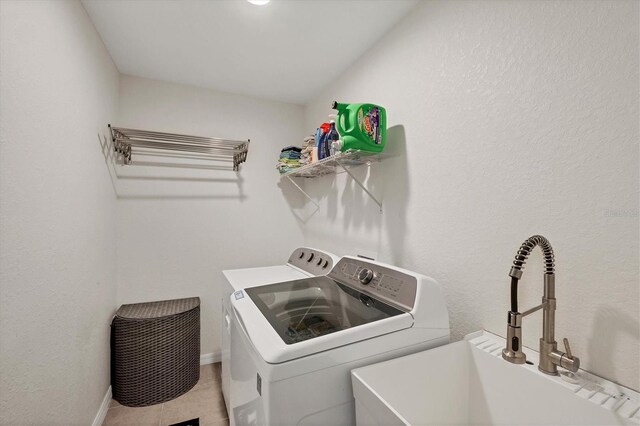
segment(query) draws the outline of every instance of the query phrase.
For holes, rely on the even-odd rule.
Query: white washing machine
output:
[[[229,412],[231,425],[355,425],[355,413],[350,376],[352,369],[443,345],[449,342],[449,321],[445,302],[439,285],[431,278],[392,266],[353,257],[343,257],[327,276],[306,278],[237,290],[231,298],[234,327],[231,331],[231,406]]]
[[[234,326],[232,321],[230,296],[236,291],[250,287],[328,274],[339,259],[333,254],[325,251],[304,247],[293,250],[286,264],[273,266],[237,269],[222,271],[226,279],[222,293],[222,322],[223,326],[222,335],[222,367],[221,371],[222,381],[222,390],[227,410],[230,411],[230,394],[229,390],[230,380],[230,358],[231,354],[230,341],[231,330]]]

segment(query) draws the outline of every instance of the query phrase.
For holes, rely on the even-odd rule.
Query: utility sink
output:
[[[537,370],[538,353],[524,347],[524,352],[533,364],[515,365],[501,359],[501,351],[505,346],[505,340],[484,330],[469,335],[462,341],[419,353],[353,370],[352,377],[358,425],[490,425],[640,425],[640,394],[581,370],[575,375],[564,370],[560,376],[549,376]]]

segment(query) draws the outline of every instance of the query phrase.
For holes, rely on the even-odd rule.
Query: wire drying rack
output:
[[[229,164],[233,171],[238,171],[240,164],[246,161],[250,139],[245,141],[167,133],[118,127],[114,127],[109,124],[110,131],[115,151],[122,159],[124,165],[135,164],[134,156],[149,156],[179,158],[190,160],[202,160],[225,163]]]

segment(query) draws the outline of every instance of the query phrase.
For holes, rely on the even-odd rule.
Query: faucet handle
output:
[[[580,359],[572,355],[568,340],[569,339],[565,338],[563,340],[566,352],[567,353],[558,352],[554,351],[555,356],[560,358],[556,360],[552,360],[552,362],[559,366],[564,368],[574,373],[578,371],[580,366]]]
[[[566,352],[567,358],[572,359],[573,359],[568,339],[565,337],[563,340]]]

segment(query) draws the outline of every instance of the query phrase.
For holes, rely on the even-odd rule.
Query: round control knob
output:
[[[369,269],[362,269],[358,274],[358,278],[361,283],[366,285],[367,284],[372,280],[373,276],[373,272]]]

